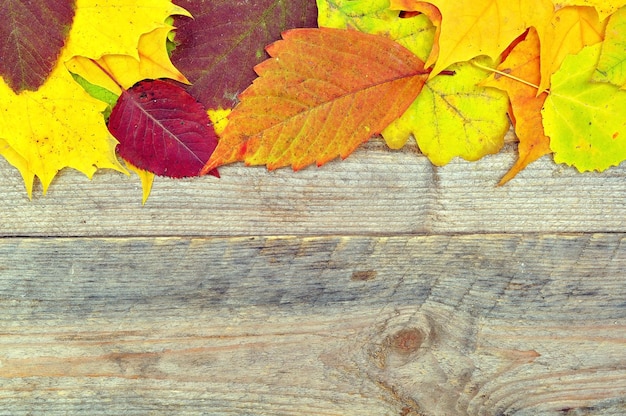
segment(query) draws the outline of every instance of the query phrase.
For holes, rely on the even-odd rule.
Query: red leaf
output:
[[[2,0],[0,4],[0,67],[0,74],[11,88],[16,92],[24,90],[37,90],[45,81],[51,72],[62,49],[65,44],[66,37],[74,17],[74,1],[60,0],[38,0],[34,1],[14,0]]]
[[[204,107],[183,89],[173,83],[161,80],[149,80],[139,82],[121,95],[111,114],[108,124],[109,130],[119,142],[117,150],[121,157],[139,168],[161,175],[175,178],[197,176],[217,145],[217,137],[210,123]],[[212,170],[211,174],[218,176],[217,170]]]

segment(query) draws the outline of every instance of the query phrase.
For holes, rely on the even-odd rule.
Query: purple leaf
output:
[[[63,47],[74,17],[75,0],[35,0],[31,1],[17,0],[1,0],[0,5],[0,69],[0,74],[8,85],[17,93],[23,90],[37,90],[45,81],[53,69]]]
[[[256,77],[253,67],[269,57],[264,51],[265,46],[280,39],[281,31],[298,27],[317,27],[317,9],[315,0],[175,0],[176,3],[190,11],[194,18],[179,17],[175,18],[177,48],[173,52],[172,61],[187,77],[192,83],[190,92],[208,108],[232,108],[237,101],[237,95],[250,85]]]

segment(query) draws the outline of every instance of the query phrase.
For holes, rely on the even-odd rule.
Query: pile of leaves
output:
[[[99,167],[139,173],[147,199],[154,175],[177,177],[217,175],[217,167],[234,162],[298,169],[347,156],[374,135],[381,135],[391,149],[402,148],[411,137],[434,165],[444,165],[456,157],[472,161],[500,151],[511,124],[519,141],[519,159],[499,183],[507,182],[531,162],[552,152],[556,162],[571,165],[582,171],[602,171],[626,159],[626,0],[429,0],[255,0],[251,1],[139,0],[5,0],[0,6],[0,153],[21,172],[29,197],[37,176],[45,192],[59,170],[70,166],[91,177]]]

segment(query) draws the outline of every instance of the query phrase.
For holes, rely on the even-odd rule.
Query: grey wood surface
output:
[[[92,181],[76,171],[62,171],[44,198],[36,188],[33,201],[29,203],[18,173],[0,159],[0,222],[3,236],[156,236],[328,235],[379,234],[521,232],[603,232],[626,231],[626,167],[621,166],[602,173],[579,174],[574,168],[554,164],[549,156],[540,159],[503,188],[495,185],[515,160],[514,149],[473,163],[457,160],[444,167],[433,167],[426,158],[418,154],[415,144],[401,151],[389,151],[380,141],[374,140],[344,161],[334,161],[320,168],[312,167],[296,173],[287,168],[269,172],[262,167],[227,166],[222,169],[222,179],[211,177],[180,180],[157,179],[147,206],[141,206],[141,187],[137,178],[110,171],[98,172]]]
[[[158,178],[148,204],[142,207],[138,179],[102,171],[91,182],[75,171],[62,171],[47,194],[28,201],[16,171],[0,161],[0,345],[0,415],[426,415],[626,415],[626,292],[625,167],[583,175],[543,157],[505,187],[494,186],[514,160],[513,148],[475,163],[457,161],[436,169],[413,148],[391,153],[375,140],[344,161],[298,172],[236,166],[222,168],[222,179],[206,178],[177,181]]]

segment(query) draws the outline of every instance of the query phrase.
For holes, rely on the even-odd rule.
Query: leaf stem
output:
[[[471,61],[472,64],[478,68],[491,72],[495,73],[502,76],[515,80],[533,88],[539,91],[539,86],[532,83],[523,79],[517,77],[502,71],[479,64],[474,61]]]

